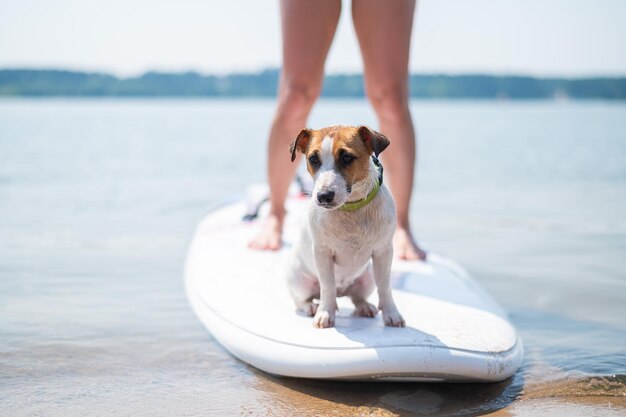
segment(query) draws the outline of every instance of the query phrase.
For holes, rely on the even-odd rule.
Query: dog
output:
[[[392,240],[396,225],[395,206],[390,193],[382,183],[382,167],[376,158],[391,143],[384,135],[367,127],[333,126],[317,130],[303,129],[290,146],[291,160],[295,160],[298,151],[305,155],[307,169],[315,182],[305,221],[302,225],[287,271],[288,287],[298,310],[313,317],[313,326],[319,328],[334,327],[337,306],[336,296],[349,296],[355,307],[355,314],[366,317],[375,317],[380,309],[386,326],[405,327],[405,322],[394,302],[390,286],[390,272],[393,256]],[[377,287],[379,302],[378,308],[366,301],[373,290]],[[313,299],[319,299],[319,304],[314,303]]]

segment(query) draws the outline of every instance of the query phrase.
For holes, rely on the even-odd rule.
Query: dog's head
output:
[[[307,168],[315,182],[312,198],[319,206],[329,209],[334,209],[344,204],[349,198],[354,184],[364,181],[370,173],[370,156],[374,153],[377,157],[389,144],[389,140],[383,135],[364,126],[359,127],[345,126],[333,126],[317,130],[303,129],[290,146],[291,160],[295,160],[297,151],[302,152],[306,158]]]

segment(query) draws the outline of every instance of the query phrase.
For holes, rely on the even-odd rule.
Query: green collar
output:
[[[375,184],[374,188],[370,191],[366,197],[359,200],[344,203],[343,205],[339,207],[340,210],[350,212],[357,210],[365,206],[371,202],[376,196],[383,182],[383,169],[382,165],[379,161],[376,156],[372,156],[372,160],[377,168],[379,176],[378,180]]]

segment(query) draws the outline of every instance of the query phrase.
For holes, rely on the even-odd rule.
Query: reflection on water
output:
[[[504,415],[618,415],[626,408],[626,332],[625,315],[626,179],[626,105],[606,103],[415,102],[413,108],[421,139],[419,185],[413,213],[416,229],[427,246],[458,260],[505,306],[524,340],[526,354],[523,366],[512,379],[496,384],[403,384],[306,381],[265,375],[234,359],[217,344],[192,315],[183,293],[182,268],[186,247],[198,220],[210,207],[263,178],[265,137],[274,104],[268,101],[118,101],[0,100],[0,373],[0,397],[5,415],[409,415],[475,415],[494,412]],[[370,110],[360,101],[321,102],[311,121],[312,126],[341,123],[375,124]]]

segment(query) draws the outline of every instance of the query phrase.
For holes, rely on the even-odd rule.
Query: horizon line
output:
[[[0,66],[0,71],[47,71],[94,74],[111,76],[120,80],[140,78],[148,74],[178,75],[189,74],[195,74],[207,77],[226,77],[234,75],[256,75],[268,72],[280,72],[281,67],[268,67],[255,70],[235,70],[228,72],[207,72],[195,69],[166,70],[154,69],[147,70],[134,74],[120,74],[113,71],[102,70],[80,69],[68,67],[56,67],[52,66],[48,67],[12,66]],[[409,72],[409,77],[414,76],[446,76],[451,77],[474,76],[483,76],[499,78],[502,77],[518,77],[540,79],[554,79],[573,80],[596,79],[622,79],[626,78],[626,72],[621,74],[615,74],[561,75],[540,75],[531,73],[515,72],[491,72],[485,71],[474,70],[465,72],[440,71],[426,72]],[[327,76],[363,76],[363,71],[356,71],[352,72],[328,72],[323,75]]]

